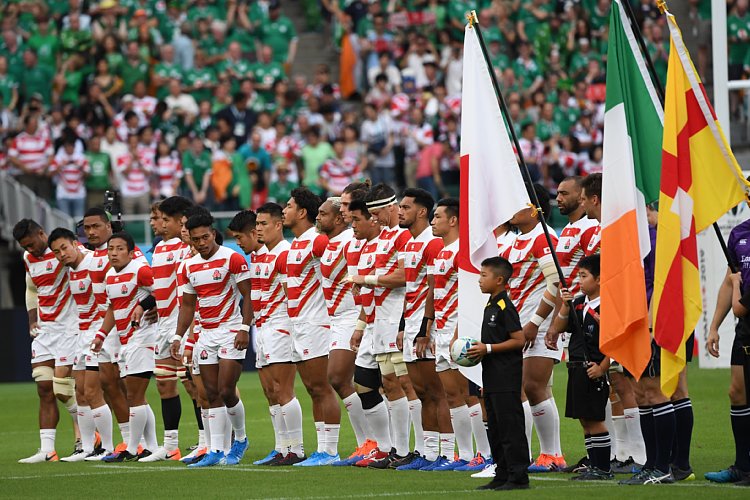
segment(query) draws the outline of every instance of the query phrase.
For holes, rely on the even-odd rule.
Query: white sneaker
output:
[[[152,462],[163,461],[167,460],[168,452],[164,447],[159,447],[150,455],[146,457],[142,458],[137,461],[141,462]]]
[[[181,461],[186,462],[190,462],[194,458],[199,455],[205,454],[207,450],[206,449],[205,447],[199,447],[190,451],[190,453],[182,458]]]
[[[61,461],[66,462],[77,462],[84,461],[86,458],[88,454],[82,450],[75,450],[70,456],[62,458]]]
[[[493,463],[488,465],[482,470],[478,472],[471,475],[471,477],[476,478],[493,478],[495,475],[496,464]]]
[[[38,449],[38,452],[31,456],[23,459],[18,460],[18,463],[40,463],[58,461],[59,459],[57,454],[55,451],[49,452],[44,452]]]
[[[112,453],[112,451],[107,451],[105,450],[98,453],[95,451],[87,455],[84,460],[87,461],[101,461],[103,457],[104,457]]]

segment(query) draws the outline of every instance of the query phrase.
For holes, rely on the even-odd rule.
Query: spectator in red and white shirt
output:
[[[56,184],[56,198],[58,208],[78,220],[82,218],[85,209],[86,191],[84,180],[90,173],[90,167],[88,161],[82,152],[76,150],[76,139],[72,137],[67,137],[51,163],[48,171]]]
[[[121,200],[123,213],[130,214],[137,214],[148,213],[150,209],[150,195],[149,178],[152,172],[151,165],[141,162],[138,149],[139,141],[138,136],[132,135],[128,137],[128,149],[126,153],[116,157],[115,170],[121,178],[120,184]]]
[[[49,135],[44,133],[39,124],[39,119],[36,114],[26,115],[24,122],[24,130],[14,139],[8,154],[8,158],[12,173],[17,173],[18,181],[29,188],[39,197],[45,199],[51,199],[51,184],[47,175],[47,170],[54,153]]]
[[[176,152],[173,152],[168,144],[163,140],[158,143],[156,155],[155,167],[156,181],[154,190],[157,197],[168,198],[176,194],[181,181],[184,175],[180,159]]]
[[[351,183],[360,177],[360,173],[359,166],[355,160],[345,155],[345,145],[343,139],[340,138],[333,141],[333,146],[335,157],[324,162],[321,168],[320,175],[320,181],[322,188],[326,190],[331,196],[340,196],[344,189]]]

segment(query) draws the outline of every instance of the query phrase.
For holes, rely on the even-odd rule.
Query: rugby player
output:
[[[83,453],[61,459],[65,461],[97,461],[114,451],[113,438],[112,413],[104,399],[98,369],[97,357],[91,352],[90,347],[104,314],[100,308],[93,293],[92,282],[89,274],[93,253],[83,249],[74,233],[64,228],[57,228],[49,235],[48,244],[58,260],[69,268],[69,280],[71,293],[76,304],[79,332],[73,374],[76,381],[76,397],[78,404],[78,419],[81,435]],[[96,433],[97,429],[101,437],[102,449],[95,451]]]
[[[145,394],[155,366],[153,353],[156,331],[156,324],[143,317],[140,323],[133,321],[132,317],[135,307],[150,297],[154,283],[152,270],[149,266],[135,259],[135,244],[131,235],[124,232],[117,232],[110,237],[108,243],[108,255],[111,268],[107,272],[105,278],[105,289],[108,305],[102,325],[91,344],[91,349],[95,354],[101,351],[105,341],[114,327],[122,347],[120,352],[121,362],[121,374],[124,378],[129,408],[129,441],[125,450],[105,456],[101,461],[108,462],[134,461],[148,456],[157,448],[155,418],[154,414],[146,399]],[[141,437],[145,438],[145,447],[139,454],[138,449]],[[150,305],[143,308],[150,309]]]
[[[184,269],[187,280],[183,289],[183,297],[171,350],[174,359],[181,359],[180,346],[183,337],[193,321],[197,304],[201,325],[201,333],[194,349],[198,353],[201,376],[209,404],[209,425],[212,438],[211,449],[200,462],[187,465],[191,467],[205,467],[219,464],[236,465],[242,460],[248,444],[245,428],[245,412],[243,404],[237,395],[236,386],[242,371],[242,364],[249,342],[249,333],[253,318],[250,277],[247,263],[241,255],[217,243],[213,217],[206,213],[198,213],[188,218],[185,225],[190,234],[191,240],[198,254],[188,259]],[[226,449],[217,437],[227,434],[227,415],[235,437],[230,449]],[[240,313],[239,295],[243,300]]]
[[[347,411],[357,442],[357,448],[354,452],[354,456],[369,453],[362,448],[366,441],[366,423],[361,401],[356,392],[353,382],[356,354],[351,350],[350,341],[358,320],[360,311],[355,301],[352,281],[347,279],[350,262],[356,263],[361,252],[362,241],[355,238],[341,211],[341,197],[331,197],[320,206],[316,220],[317,230],[328,237],[328,244],[321,259],[322,286],[326,302],[331,329],[328,366],[328,380],[341,399]]]
[[[326,465],[339,460],[337,448],[340,425],[340,408],[336,399],[336,394],[327,379],[330,325],[321,284],[320,260],[328,244],[328,238],[316,232],[315,223],[321,200],[307,188],[295,188],[283,211],[283,225],[292,231],[295,236],[287,255],[287,284],[288,312],[292,325],[293,359],[302,380],[312,400],[317,439],[317,450],[307,459],[298,463],[306,465]],[[292,461],[303,457],[294,458],[290,455]]]
[[[19,463],[35,463],[59,460],[55,449],[55,436],[59,415],[56,399],[61,401],[73,419],[76,438],[81,439],[77,424],[77,409],[74,380],[71,376],[76,350],[78,321],[75,305],[70,291],[67,268],[57,260],[48,246],[48,237],[39,224],[30,219],[22,219],[13,227],[13,237],[24,250],[23,258],[26,271],[26,304],[29,322],[29,333],[32,338],[31,353],[32,375],[37,385],[37,392],[40,398],[39,421],[41,447],[37,453],[20,460]]]
[[[553,366],[561,359],[562,350],[550,350],[545,344],[544,338],[552,319],[553,313],[559,303],[558,294],[559,278],[541,224],[545,224],[544,215],[549,214],[550,204],[549,195],[543,187],[535,184],[530,188],[535,190],[541,206],[537,208],[526,208],[519,211],[511,218],[510,224],[518,228],[519,232],[512,246],[502,255],[513,264],[514,272],[509,283],[511,297],[519,312],[527,345],[524,354],[523,382],[527,437],[530,444],[532,421],[537,430],[541,448],[539,457],[529,468],[529,472],[555,471],[566,467],[561,448],[559,429],[560,423],[559,414],[552,395],[550,386]],[[552,245],[556,245],[558,239],[551,228]]]

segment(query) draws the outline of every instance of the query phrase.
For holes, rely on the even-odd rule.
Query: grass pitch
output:
[[[179,463],[137,464],[53,463],[22,465],[17,460],[33,453],[38,448],[37,399],[33,384],[0,384],[0,399],[3,409],[0,413],[0,498],[6,498],[170,498],[345,499],[386,497],[457,498],[498,496],[500,492],[478,492],[473,490],[485,480],[470,478],[468,473],[451,472],[439,473],[383,471],[333,467],[302,469],[252,466],[251,462],[266,455],[273,446],[273,434],[266,404],[256,373],[244,373],[239,384],[247,414],[247,424],[250,446],[243,463],[238,466],[192,470]],[[750,489],[706,483],[702,473],[726,467],[735,459],[728,413],[728,370],[699,370],[695,365],[690,372],[690,389],[695,415],[691,460],[698,480],[671,485],[627,487],[611,483],[572,483],[565,474],[531,475],[531,490],[502,495],[537,499],[604,496],[608,499],[661,498],[750,498]],[[561,437],[566,459],[576,461],[585,453],[579,422],[562,418]],[[183,391],[183,413],[180,430],[180,442],[183,449],[197,441],[197,428],[190,402]],[[57,437],[57,453],[63,457],[72,451],[73,436],[69,417],[62,408]],[[297,394],[302,404],[305,418],[305,442],[311,449],[316,442],[309,398],[298,379]],[[555,394],[559,409],[563,415],[567,374],[563,365],[555,369]],[[343,409],[340,454],[349,454],[356,444]],[[157,437],[161,443],[162,433],[159,399],[153,382],[147,396],[157,416]],[[538,443],[535,437],[532,444],[537,451]]]

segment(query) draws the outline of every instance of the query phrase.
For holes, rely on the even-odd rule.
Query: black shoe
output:
[[[681,469],[675,465],[671,465],[671,470],[675,481],[690,481],[695,480],[695,476],[694,472],[690,466],[686,469]]]
[[[101,462],[110,463],[115,463],[135,461],[139,458],[137,457],[139,456],[131,454],[126,450],[118,453],[114,453],[103,458]]]
[[[746,487],[750,487],[750,472],[737,471],[740,472],[740,480],[732,484],[736,485],[734,486]]]
[[[635,473],[635,468],[639,468],[632,457],[628,457],[625,461],[613,460],[610,463],[610,467],[612,472],[616,474],[631,474]]]
[[[273,463],[269,463],[268,465],[279,466],[291,466],[297,463],[304,461],[308,457],[304,456],[300,457],[294,453],[290,452],[277,462]]]
[[[144,449],[139,453],[138,452],[137,459],[139,460],[147,457],[151,455],[152,453],[151,451]]]
[[[498,488],[503,486],[505,483],[505,481],[496,481],[494,480],[484,485],[480,486],[475,489],[479,490],[494,490]]]
[[[285,457],[286,456],[281,453],[276,453],[276,455],[269,461],[261,465],[264,465],[262,466],[276,465],[284,459]]]
[[[572,473],[581,472],[586,469],[590,465],[590,461],[588,457],[584,455],[584,457],[580,459],[577,463],[571,465],[561,470],[561,472],[568,473]]]
[[[517,483],[509,481],[504,484],[495,488],[494,487],[494,491],[499,491],[520,490],[529,489],[530,487],[529,483]]]
[[[393,462],[407,458],[397,455],[395,449],[392,449],[388,455],[384,458],[373,462],[367,465],[368,468],[381,469],[388,469]]]
[[[604,471],[595,467],[588,467],[585,471],[581,472],[578,476],[571,477],[570,480],[577,481],[593,481],[610,480],[614,479],[614,474],[608,471]]]
[[[421,455],[417,452],[409,452],[407,455],[394,461],[390,463],[388,468],[392,469],[396,469],[398,467],[403,465],[407,465],[412,462]]]

